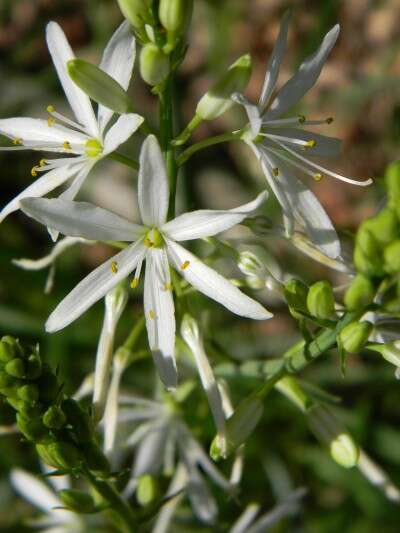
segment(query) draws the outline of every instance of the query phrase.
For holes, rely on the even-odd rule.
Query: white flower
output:
[[[176,387],[177,378],[174,349],[175,341],[175,327],[174,306],[169,264],[173,266],[186,280],[198,290],[238,315],[258,320],[269,319],[272,315],[257,302],[244,294],[228,280],[206,265],[179,244],[180,241],[191,240],[215,235],[239,223],[256,210],[266,198],[266,192],[262,193],[252,202],[228,211],[201,210],[183,214],[166,223],[169,197],[169,188],[165,165],[158,142],[154,136],[148,136],[141,150],[138,188],[140,209],[143,225],[134,224],[110,212],[87,203],[72,202],[61,199],[25,199],[20,203],[24,212],[44,224],[66,235],[98,240],[132,241],[132,244],[99,267],[81,282],[59,305],[46,322],[46,331],[53,332],[59,330],[70,324],[123,279],[136,269],[131,285],[134,289],[138,284],[143,262],[146,259],[146,268],[144,288],[144,306],[149,343],[162,380],[170,388]]]
[[[59,509],[65,506],[55,492],[50,488],[48,484],[40,480],[35,476],[21,469],[13,469],[10,475],[11,483],[15,490],[24,498],[46,515],[32,521],[32,526],[40,528],[48,533],[75,533],[82,532],[86,530],[82,521],[78,515],[65,509]],[[70,487],[68,478],[64,476],[60,477],[49,477],[50,481],[56,491],[68,488]]]
[[[47,108],[51,118],[47,120],[28,118],[12,118],[0,120],[0,133],[12,139],[15,146],[2,148],[0,150],[34,150],[62,153],[62,157],[54,159],[42,159],[39,164],[32,169],[32,176],[36,177],[39,173],[44,172],[42,176],[5,206],[0,213],[0,222],[11,213],[19,209],[21,199],[28,197],[41,197],[73,178],[72,183],[60,197],[71,200],[75,197],[93,166],[102,158],[113,152],[133,134],[144,120],[138,114],[122,114],[112,127],[106,131],[114,112],[100,104],[96,118],[89,98],[70,78],[67,71],[67,61],[74,59],[74,55],[62,30],[56,22],[50,22],[47,27],[47,44],[65,94],[74,113],[76,122],[56,112],[52,105]],[[115,79],[124,89],[128,88],[133,68],[135,56],[135,40],[131,34],[129,24],[125,21],[113,35],[104,52],[100,68]]]
[[[292,168],[300,170],[304,174],[319,181],[325,174],[349,183],[362,186],[369,185],[372,180],[360,182],[340,175],[321,166],[309,157],[305,157],[305,151],[308,156],[329,157],[335,156],[339,152],[340,140],[302,130],[303,126],[331,123],[333,119],[317,120],[308,120],[303,116],[288,118],[280,118],[299,101],[316,82],[329,53],[334,45],[339,33],[339,24],[332,28],[324,38],[318,50],[304,61],[294,75],[274,96],[274,92],[286,44],[290,15],[286,14],[283,20],[278,38],[268,65],[263,88],[258,105],[251,104],[240,94],[233,95],[233,99],[245,107],[250,121],[250,126],[243,137],[259,159],[268,183],[282,207],[286,231],[291,236],[296,221],[319,248],[332,259],[340,256],[340,243],[335,230],[327,214],[313,193],[303,183],[292,174]]]

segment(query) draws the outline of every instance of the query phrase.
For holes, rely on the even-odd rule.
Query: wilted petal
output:
[[[69,76],[67,69],[67,64],[69,60],[76,59],[72,51],[63,31],[59,25],[54,22],[50,22],[47,26],[46,30],[47,44],[60,80],[66,96],[78,122],[84,125],[88,133],[96,138],[100,135],[97,122],[89,98],[72,80]]]
[[[122,144],[131,137],[131,136],[140,126],[143,122],[144,118],[137,114],[123,114],[115,123],[106,134],[104,144],[104,151],[103,155],[107,155],[117,149]]]
[[[262,91],[259,102],[260,111],[264,109],[270,98],[277,81],[281,64],[286,46],[289,23],[290,23],[291,14],[288,10],[285,14],[282,20],[279,34],[274,46],[273,52],[268,64],[266,74]]]
[[[273,102],[270,110],[267,114],[268,119],[277,118],[283,114],[301,99],[304,95],[316,82],[320,74],[326,60],[337,39],[340,30],[340,26],[336,24],[328,33],[323,40],[318,50],[304,61],[300,66],[298,70],[292,78],[281,88]]]
[[[168,260],[164,249],[153,249],[148,252],[146,259],[146,266],[144,296],[144,305],[147,329],[150,348],[161,379],[167,388],[175,388],[177,384],[177,373],[175,359],[175,315],[174,304],[172,294]]]
[[[142,220],[145,225],[159,227],[166,221],[169,198],[169,187],[165,163],[157,139],[153,134],[147,137],[142,146],[140,157],[140,166],[138,187],[139,203]]]
[[[132,74],[136,51],[135,40],[128,21],[124,21],[115,32],[111,38],[104,51],[101,63],[99,67],[116,81],[127,91],[129,84]],[[98,117],[100,129],[103,132],[114,112],[99,103],[98,113]]]
[[[73,322],[96,302],[103,297],[116,285],[133,271],[145,252],[145,248],[141,241],[138,241],[113,257],[89,274],[83,281],[79,283],[65,299],[60,303],[50,316],[46,324],[46,331],[51,332],[60,330]]]
[[[220,303],[231,311],[239,315],[258,320],[263,320],[273,317],[268,311],[257,302],[243,293],[229,281],[214,270],[206,265],[198,258],[174,241],[167,240],[168,250],[168,254],[172,263],[177,271],[192,285],[198,290],[207,296]]]
[[[91,240],[96,240],[105,241],[109,240],[132,241],[136,240],[142,236],[144,231],[141,226],[134,224],[119,216],[109,211],[85,202],[77,202],[60,199],[28,198],[21,202],[21,208],[24,213],[45,225],[58,231],[68,236],[82,237]]]
[[[177,241],[182,241],[201,238],[215,235],[229,229],[234,226],[240,223],[248,216],[258,209],[263,202],[267,199],[268,193],[265,191],[258,195],[256,199],[251,202],[230,210],[200,210],[184,214],[167,223],[162,227],[162,231],[170,238]]]

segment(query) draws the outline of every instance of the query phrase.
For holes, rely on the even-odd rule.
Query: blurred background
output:
[[[375,212],[383,195],[381,180],[386,164],[399,158],[400,134],[400,3],[396,0],[309,1],[259,0],[195,0],[194,21],[190,36],[190,47],[177,82],[178,132],[191,118],[197,102],[209,85],[237,56],[250,51],[255,68],[246,95],[251,99],[257,99],[283,12],[289,7],[295,7],[280,83],[286,80],[303,59],[317,47],[325,34],[338,21],[342,32],[316,86],[296,110],[312,118],[335,117],[334,123],[317,131],[344,139],[341,160],[331,162],[332,169],[357,178],[376,177],[375,185],[368,189],[356,188],[328,178],[311,185],[346,241],[362,219]],[[345,471],[335,464],[309,433],[301,416],[279,394],[270,395],[263,421],[249,444],[242,494],[238,502],[225,500],[219,493],[221,524],[231,523],[246,503],[257,500],[267,509],[290,487],[306,486],[309,491],[300,515],[275,527],[274,531],[375,533],[378,528],[388,533],[399,531],[400,507],[389,502],[356,471]],[[17,257],[40,258],[52,249],[45,229],[19,213],[11,215],[0,227],[0,334],[13,334],[29,342],[39,342],[45,359],[61,370],[68,391],[74,391],[92,369],[103,310],[101,302],[63,332],[44,336],[44,321],[52,309],[80,279],[112,253],[108,246],[75,246],[57,260],[53,292],[44,295],[48,269],[36,272],[20,270],[10,262]],[[122,19],[115,0],[1,0],[0,9],[0,117],[27,116],[47,119],[46,108],[50,103],[69,115],[44,39],[45,24],[52,19],[61,24],[74,50],[83,58],[98,63],[105,44]],[[400,446],[399,385],[388,365],[358,357],[350,360],[346,377],[342,378],[336,353],[317,362],[303,376],[342,399],[336,409],[363,447],[400,485]],[[225,208],[237,205],[264,187],[264,178],[246,145],[228,144],[209,149],[192,158],[180,178],[181,204],[187,207]],[[208,303],[217,318],[208,332],[213,339],[213,367],[228,358],[239,360],[277,356],[296,339],[295,325],[281,302],[267,293],[259,295],[277,316],[263,326],[240,321]],[[31,470],[38,469],[31,447],[12,434],[0,437],[0,531],[30,531],[22,522],[33,513],[31,507],[16,498],[8,482],[9,469],[17,464]],[[133,219],[137,218],[136,177],[128,168],[104,161],[94,169],[80,197]],[[5,204],[32,181],[30,170],[41,156],[30,152],[0,153],[1,184],[1,206]],[[286,271],[308,281],[330,277],[335,284],[343,281],[338,275],[275,239],[265,243]],[[157,126],[157,103],[136,70],[130,89],[137,111]],[[194,141],[243,126],[245,117],[238,108],[217,121],[203,124],[194,134]],[[126,376],[125,386],[135,392],[150,393],[153,385],[153,364],[147,359]],[[140,308],[140,298],[131,300],[117,335],[122,342]],[[196,401],[187,420],[190,427],[208,418],[206,403]],[[235,402],[258,384],[254,379],[232,384]],[[141,140],[140,134],[123,147],[123,152],[136,159]],[[267,216],[279,222],[279,210],[273,197],[267,204]],[[197,531],[200,525],[184,515],[185,525],[176,527],[176,531]],[[0,426],[12,422],[12,412],[5,405],[0,408]],[[214,434],[209,422],[201,438],[207,448]],[[232,263],[220,266],[239,278]]]

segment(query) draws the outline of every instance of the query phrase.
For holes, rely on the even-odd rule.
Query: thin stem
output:
[[[113,160],[123,164],[137,171],[139,168],[139,163],[135,161],[128,157],[121,154],[117,152],[114,152],[108,155],[107,154],[107,159]]]
[[[132,351],[136,345],[137,342],[144,328],[145,323],[145,319],[143,315],[139,320],[138,320],[123,344],[122,347],[127,350]]]
[[[222,143],[236,140],[240,140],[241,136],[241,132],[236,132],[232,133],[227,133],[211,137],[197,143],[193,145],[188,148],[178,157],[177,162],[178,166],[182,165],[195,153],[199,151],[214,145]]]

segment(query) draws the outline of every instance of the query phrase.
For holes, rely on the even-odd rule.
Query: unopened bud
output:
[[[334,317],[335,313],[335,305],[333,291],[331,284],[327,281],[321,281],[313,284],[309,289],[307,297],[307,308],[312,316],[322,319],[329,319]]]
[[[168,76],[170,68],[169,57],[157,46],[152,43],[148,43],[142,48],[140,56],[140,70],[143,80],[148,84],[155,87],[165,81]]]
[[[381,354],[384,359],[398,368],[400,367],[400,341],[398,340],[390,343],[384,344],[378,344],[368,345],[368,349],[375,351]]]
[[[360,248],[365,255],[372,258],[379,255],[381,250],[380,245],[370,228],[371,219],[367,220],[361,224],[357,232],[356,239],[356,246]]]
[[[26,369],[24,361],[20,358],[15,358],[11,360],[5,365],[4,370],[11,376],[22,379],[26,377]]]
[[[229,67],[227,71],[218,82],[213,85],[201,99],[198,104],[196,110],[196,114],[204,120],[212,120],[218,117],[230,109],[235,104],[231,97],[232,93],[239,92],[243,92],[251,76],[251,58],[248,54],[242,56],[234,63]]]
[[[43,460],[45,464],[51,466],[55,468],[60,468],[60,465],[50,453],[48,449],[48,445],[46,444],[36,444],[36,450],[41,459]]]
[[[399,237],[399,223],[396,212],[395,210],[388,207],[386,207],[378,213],[375,217],[364,222],[363,225],[371,232],[378,243],[382,245],[386,245]]]
[[[285,298],[289,306],[289,310],[292,315],[297,319],[301,318],[301,313],[305,313],[308,314],[307,299],[308,292],[308,288],[302,281],[293,278],[286,283],[284,288],[284,292]],[[297,312],[298,310],[300,314]]]
[[[267,280],[271,276],[263,261],[261,260],[260,253],[257,254],[247,250],[239,253],[238,267],[245,276],[249,286],[254,289],[260,289],[265,288]]]
[[[40,419],[41,418],[29,419],[25,418],[21,413],[17,413],[16,418],[18,427],[21,432],[28,440],[38,443],[46,441],[49,437],[49,433],[48,428],[45,427]]]
[[[372,277],[381,277],[384,273],[383,266],[383,262],[381,258],[381,253],[377,254],[373,256],[367,256],[362,250],[359,246],[356,246],[354,252],[354,264],[357,270],[367,276]]]
[[[107,458],[97,445],[93,442],[90,442],[82,444],[81,448],[85,458],[86,463],[88,468],[99,477],[107,477],[110,472],[110,464]]]
[[[88,514],[95,512],[96,508],[93,498],[88,494],[84,492],[78,490],[70,489],[62,489],[58,494],[62,502],[66,508],[72,511],[77,513]]]
[[[31,402],[32,403],[37,402],[37,401],[39,397],[39,391],[37,386],[33,384],[28,384],[21,386],[18,390],[18,394],[19,398],[27,402]]]
[[[355,354],[360,352],[365,345],[373,329],[373,325],[370,322],[365,321],[361,322],[354,322],[347,325],[339,334],[339,341],[346,352]]]
[[[118,0],[119,5],[122,12],[125,17],[132,25],[136,29],[141,29],[147,24],[152,22],[151,7],[152,3],[151,0]]]
[[[82,463],[82,458],[80,453],[77,447],[71,443],[65,442],[55,442],[48,445],[47,449],[50,456],[54,458],[56,462],[60,465],[60,467],[67,470],[72,469],[79,468]]]
[[[56,406],[51,406],[45,413],[43,416],[43,421],[44,425],[51,429],[61,429],[65,425],[66,421],[66,417],[64,413],[60,407]]]
[[[95,101],[118,113],[127,113],[132,111],[132,105],[130,97],[121,85],[112,77],[98,67],[82,59],[74,59],[67,62],[68,72],[69,75],[76,85],[82,89],[87,95]]]
[[[389,207],[396,209],[400,206],[400,162],[398,161],[389,165],[386,170],[385,175],[385,181],[388,197],[388,203]]]
[[[163,49],[167,52],[171,51],[175,46],[181,35],[184,35],[190,23],[193,9],[193,0],[160,0],[159,9],[159,18],[162,25],[167,31],[167,39],[168,43],[166,48]]]
[[[348,288],[344,297],[344,302],[348,310],[353,311],[358,310],[364,308],[373,302],[375,295],[376,291],[373,283],[369,278],[362,274],[357,274],[355,278],[353,279],[349,288]]]
[[[147,474],[140,477],[138,483],[136,494],[136,497],[139,504],[143,506],[146,506],[150,504],[154,501],[158,494],[158,489],[157,480],[152,476]]]
[[[328,447],[331,456],[334,461],[344,468],[351,468],[357,465],[359,457],[359,448],[351,436],[345,428],[341,426],[339,422],[330,410],[323,406],[318,405],[310,409],[307,415],[309,426],[316,437],[323,445]]]
[[[90,417],[80,406],[78,402],[72,399],[67,399],[62,402],[62,411],[65,413],[68,424],[72,426],[75,434],[77,435],[79,442],[83,443],[90,442],[93,437],[93,428],[92,423]]]
[[[20,355],[19,351],[19,347],[16,340],[10,336],[6,336],[1,339],[0,344],[0,361],[4,363],[8,362],[12,359]]]
[[[398,239],[386,246],[384,253],[385,270],[390,274],[400,274],[400,239]]]

